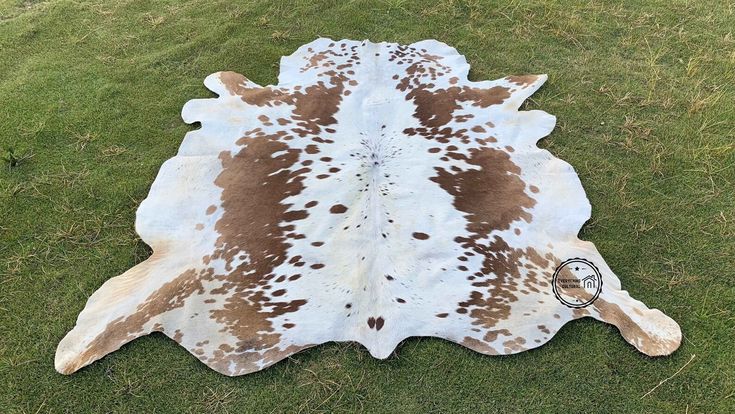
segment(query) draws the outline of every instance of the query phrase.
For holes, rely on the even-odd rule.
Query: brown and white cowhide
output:
[[[331,341],[358,341],[376,358],[387,358],[401,341],[412,336],[442,337],[488,355],[511,354],[541,346],[569,320],[589,316],[616,326],[628,342],[647,355],[668,355],[680,345],[681,333],[676,321],[630,297],[592,243],[579,240],[576,235],[592,210],[573,167],[535,144],[554,129],[555,117],[539,110],[519,111],[519,106],[547,80],[546,75],[511,76],[492,81],[469,82],[469,64],[455,49],[433,39],[405,45],[319,38],[281,60],[278,85],[262,87],[234,72],[218,72],[207,77],[204,84],[219,97],[188,101],[181,114],[187,123],[201,122],[201,128],[187,134],[176,156],[166,161],[137,212],[136,231],[154,251],[149,259],[107,282],[90,297],[75,326],[58,345],[55,362],[58,372],[70,374],[139,337],[156,331],[165,333],[214,370],[232,376],[256,372],[306,348]],[[569,258],[583,258],[599,270],[602,288],[598,298],[584,308],[562,303],[552,287],[555,269]],[[560,287],[573,304],[589,300],[595,290]]]

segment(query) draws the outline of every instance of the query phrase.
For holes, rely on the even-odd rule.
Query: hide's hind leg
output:
[[[168,308],[174,308],[182,305],[185,298],[202,287],[195,270],[186,270],[180,262],[174,261],[164,253],[154,253],[150,258],[120,275],[109,280],[89,298],[84,310],[79,314],[76,325],[63,339],[58,345],[55,357],[55,368],[59,373],[70,374],[114,351],[134,339],[160,329],[156,322],[157,317]]]

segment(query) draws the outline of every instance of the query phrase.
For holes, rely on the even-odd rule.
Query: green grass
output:
[[[12,146],[17,164],[1,163],[0,168],[0,412],[286,412],[299,411],[502,412],[735,412],[735,20],[735,3],[690,1],[568,2],[529,5],[521,1],[487,4],[476,1],[361,1],[282,4],[273,0],[234,5],[226,1],[105,2],[0,0],[0,150],[7,159]],[[52,366],[56,344],[71,327],[89,295],[107,280],[143,260],[150,252],[133,231],[134,214],[164,160],[174,155],[189,126],[180,121],[180,109],[188,99],[211,96],[201,83],[207,74],[232,69],[263,85],[276,82],[279,57],[320,36],[408,43],[432,37],[454,46],[469,58],[472,80],[493,79],[511,74],[548,73],[551,80],[526,105],[558,116],[558,126],[541,144],[576,168],[593,206],[593,219],[582,229],[581,238],[593,241],[633,296],[663,311],[680,323],[686,339],[672,357],[648,358],[628,345],[613,327],[586,318],[566,325],[550,343],[538,349],[509,357],[487,357],[438,339],[409,339],[388,360],[379,362],[356,344],[328,344],[303,352],[264,371],[235,379],[216,374],[162,334],[139,339],[70,377],[57,374]],[[648,395],[649,389],[676,374]]]

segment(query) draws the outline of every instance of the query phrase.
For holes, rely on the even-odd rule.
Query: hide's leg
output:
[[[657,309],[649,309],[646,305],[630,296],[627,291],[612,288],[608,289],[603,288],[603,293],[594,303],[587,308],[591,316],[597,319],[611,324],[617,327],[624,339],[643,353],[650,356],[662,356],[671,354],[679,347],[682,337],[679,325],[672,319]]]
[[[628,292],[622,289],[620,280],[607,265],[600,254],[591,242],[577,240],[570,245],[564,257],[577,257],[589,259],[599,268],[603,282],[599,297],[588,306],[582,309],[578,309],[574,312],[576,317],[588,316],[616,326],[625,340],[641,352],[650,356],[660,356],[672,354],[679,346],[682,338],[681,329],[677,323],[658,309],[650,309],[643,303],[630,296]]]
[[[83,311],[79,314],[76,325],[63,339],[57,347],[55,358],[55,369],[62,374],[70,374],[87,365],[118,349],[127,342],[158,329],[154,322],[156,314],[146,303],[150,303],[151,295],[164,294],[175,300],[177,291],[196,280],[193,272],[182,272],[182,267],[168,260],[163,253],[154,253],[150,258],[122,274],[109,280],[89,298]]]

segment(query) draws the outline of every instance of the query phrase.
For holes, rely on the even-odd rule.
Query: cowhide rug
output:
[[[519,111],[519,106],[547,80],[546,75],[511,76],[492,81],[468,82],[469,64],[455,49],[433,39],[409,45],[318,39],[281,60],[279,85],[262,87],[234,72],[218,72],[207,77],[204,84],[219,97],[189,101],[181,114],[187,123],[201,122],[201,128],[187,134],[177,155],[165,162],[137,213],[136,231],[153,250],[151,258],[103,284],[89,299],[76,324],[58,346],[55,363],[59,372],[69,374],[151,331],[164,332],[214,370],[227,375],[241,375],[263,369],[299,351],[328,341],[358,341],[376,358],[387,358],[401,341],[412,336],[441,337],[488,355],[517,353],[545,344],[567,321],[588,316],[617,326],[625,340],[647,355],[668,355],[678,348],[682,336],[676,321],[630,297],[592,243],[579,240],[576,235],[592,210],[573,167],[535,144],[554,129],[555,117],[539,110]]]

